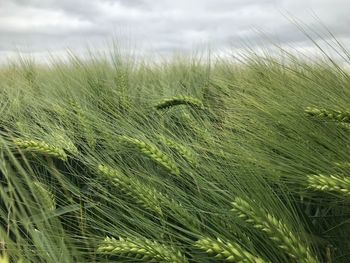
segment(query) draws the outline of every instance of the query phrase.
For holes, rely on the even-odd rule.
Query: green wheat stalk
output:
[[[98,252],[111,255],[115,254],[130,258],[133,258],[138,260],[163,262],[172,263],[188,263],[188,261],[181,251],[177,249],[172,246],[161,244],[159,242],[150,240],[145,238],[119,238],[119,240],[114,238],[106,237],[100,245],[97,250]]]
[[[173,97],[161,100],[159,103],[155,105],[156,109],[164,109],[179,105],[188,105],[194,107],[196,107],[202,109],[204,108],[203,102],[200,100],[199,99],[188,96],[176,96],[174,97]]]
[[[64,150],[55,146],[49,144],[43,141],[29,140],[17,138],[13,140],[15,145],[21,149],[27,151],[35,152],[44,155],[57,158],[58,159],[65,161],[67,160],[67,156]]]
[[[310,250],[306,245],[302,243],[300,239],[296,236],[293,233],[288,227],[288,226],[267,211],[263,209],[254,207],[246,201],[241,198],[237,197],[233,203],[232,201],[233,208],[232,210],[237,216],[253,226],[255,228],[267,234],[269,238],[277,247],[281,249],[292,258],[301,263],[316,263],[317,261],[315,257],[312,254]]]
[[[243,248],[236,242],[225,242],[218,238],[216,240],[211,238],[206,237],[202,238],[195,242],[195,247],[199,248],[199,249],[203,250],[210,255],[213,255],[215,258],[229,262],[244,263],[263,263],[268,262],[261,258],[254,255],[249,252]]]

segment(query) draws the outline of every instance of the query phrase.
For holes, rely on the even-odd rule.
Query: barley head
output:
[[[238,197],[237,197],[233,203],[232,202],[233,207],[232,211],[240,218],[246,222],[250,224],[255,228],[267,234],[270,240],[272,240],[274,244],[292,258],[298,262],[305,263],[316,263],[317,261],[315,257],[312,254],[309,248],[304,244],[301,241],[283,222],[263,209],[254,207],[246,201]]]
[[[119,240],[114,238],[106,237],[97,250],[98,252],[111,255],[115,254],[123,256],[140,260],[145,260],[161,262],[174,263],[188,263],[188,261],[181,251],[171,246],[158,243],[158,242],[143,238],[119,238]]]
[[[156,146],[148,144],[140,140],[126,136],[122,136],[120,139],[127,144],[136,148],[143,153],[143,154],[162,166],[171,173],[175,175],[179,175],[181,173],[180,172],[177,166],[173,160],[167,155],[157,148]]]
[[[263,263],[268,262],[261,258],[254,255],[249,252],[243,248],[236,242],[225,242],[218,238],[216,240],[211,238],[205,237],[207,238],[202,238],[195,242],[195,246],[200,249],[211,255],[215,255],[215,258],[229,262],[244,263]]]
[[[346,198],[350,198],[350,179],[344,176],[334,175],[324,175],[321,174],[317,175],[311,175],[307,176],[308,188],[324,192],[331,192],[337,194]]]
[[[67,160],[67,156],[64,150],[59,148],[52,145],[50,145],[45,142],[41,141],[32,140],[20,139],[18,138],[13,140],[16,146],[23,150],[27,151],[34,152],[44,155],[57,158],[58,159],[65,161]]]
[[[56,207],[56,203],[54,194],[50,191],[46,185],[38,181],[33,183],[33,194],[35,194],[42,203],[45,208],[52,211],[53,209],[54,211]]]
[[[305,109],[305,113],[311,116],[314,116],[327,119],[345,123],[350,122],[350,112],[344,112],[336,110],[325,109],[321,109],[313,107],[308,107]]]

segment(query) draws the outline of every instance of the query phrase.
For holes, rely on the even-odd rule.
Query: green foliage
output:
[[[215,261],[288,263],[295,262],[348,263],[350,229],[349,182],[350,160],[349,134],[350,74],[328,57],[310,62],[282,50],[282,57],[272,57],[251,53],[242,56],[240,64],[226,60],[210,58],[210,63],[199,59],[179,58],[158,65],[137,61],[130,57],[113,54],[110,58],[92,57],[86,61],[72,55],[67,63],[56,61],[47,68],[25,60],[2,67],[0,73],[0,255],[10,262],[133,262],[138,261],[211,263]],[[127,237],[117,239],[110,236]]]

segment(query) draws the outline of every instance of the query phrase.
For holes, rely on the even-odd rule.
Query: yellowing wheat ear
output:
[[[211,238],[206,238],[199,239],[199,240],[195,242],[195,246],[200,249],[220,260],[223,260],[228,262],[245,263],[249,262],[250,263],[263,263],[268,262],[261,258],[254,255],[249,252],[243,248],[236,242],[225,242],[218,238],[216,240]]]
[[[156,146],[148,144],[140,140],[126,136],[123,136],[119,138],[121,141],[126,143],[130,146],[132,146],[136,148],[143,153],[143,154],[162,166],[166,169],[171,173],[175,175],[179,175],[181,173],[180,172],[177,166],[173,160],[167,155],[157,148]]]
[[[64,150],[61,149],[52,145],[47,144],[46,142],[33,140],[29,140],[21,139],[18,138],[13,140],[16,146],[25,151],[28,151],[33,152],[52,157],[65,161],[67,160],[67,156]]]
[[[158,243],[158,242],[143,238],[119,238],[119,240],[114,238],[106,237],[97,250],[100,253],[108,254],[113,255],[119,255],[140,260],[160,262],[173,263],[188,263],[188,261],[182,253],[177,249],[171,246]]]
[[[324,175],[320,174],[318,175],[311,175],[307,177],[308,187],[308,188],[320,191],[333,193],[346,198],[350,198],[350,179],[344,176],[334,175]]]
[[[250,224],[255,228],[267,234],[269,238],[274,244],[288,255],[294,260],[301,263],[316,263],[318,262],[311,252],[309,248],[304,244],[301,241],[288,227],[288,226],[265,210],[260,208],[254,207],[246,201],[238,197],[237,197],[233,203],[232,202],[233,207],[232,211],[240,218],[246,222]]]
[[[155,105],[156,109],[164,109],[172,107],[178,105],[187,105],[203,109],[204,107],[203,102],[198,99],[188,96],[175,96],[177,97],[173,97],[166,99],[161,100],[159,103]]]
[[[313,107],[307,107],[304,112],[311,116],[314,116],[327,119],[336,121],[341,122],[346,122],[344,123],[350,122],[350,112],[344,112],[336,110],[325,109],[321,109]]]

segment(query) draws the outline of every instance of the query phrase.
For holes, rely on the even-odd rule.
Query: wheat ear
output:
[[[164,137],[165,136],[158,136],[159,139],[166,145],[170,148],[174,149],[176,151],[184,158],[190,163],[193,164],[195,163],[195,159],[193,154],[191,150],[190,150],[186,147],[174,141]]]
[[[128,81],[126,72],[124,71],[125,72],[121,72],[116,76],[119,96],[119,105],[120,105],[122,109],[127,109],[130,107],[130,103],[128,95]]]
[[[96,141],[95,137],[94,132],[89,122],[88,118],[87,118],[85,113],[79,104],[74,101],[71,101],[70,103],[74,111],[75,112],[79,122],[80,123],[84,133],[85,133],[86,140],[88,144],[90,147],[94,147],[96,145]]]
[[[128,196],[134,200],[138,204],[144,208],[148,210],[153,212],[162,217],[163,215],[163,211],[162,207],[167,207],[177,215],[174,217],[184,221],[191,226],[198,227],[199,223],[187,210],[182,207],[182,205],[169,197],[153,188],[147,186],[135,178],[131,178],[125,175],[119,171],[105,165],[98,165],[98,172],[110,180],[118,187]]]
[[[146,187],[144,184],[140,183],[137,179],[128,177],[117,170],[104,165],[98,165],[98,171],[103,175],[113,182],[122,192],[134,200],[138,204],[144,208],[148,210],[152,211],[161,216],[164,216],[160,205],[162,197],[160,193],[155,190],[156,189]]]
[[[348,198],[350,198],[350,179],[346,177],[337,175],[324,175],[321,174],[317,175],[311,175],[307,177],[308,187],[308,188],[325,192],[332,192],[341,196]]]
[[[175,175],[179,175],[181,173],[180,172],[177,166],[173,160],[167,155],[158,149],[156,146],[148,144],[140,140],[126,136],[122,136],[120,139],[124,142],[136,148],[148,157],[156,162],[165,168],[171,173]]]
[[[350,122],[350,112],[344,112],[336,110],[325,109],[321,109],[313,107],[307,107],[305,110],[305,111],[308,115],[323,118],[340,122]]]
[[[350,169],[350,162],[334,162],[334,165],[340,168],[345,169]]]
[[[97,250],[98,252],[108,254],[115,254],[123,256],[140,260],[154,261],[158,262],[177,263],[188,263],[188,261],[181,251],[171,246],[158,243],[158,242],[143,238],[119,238],[119,240],[114,238],[106,237]]]
[[[233,207],[232,211],[240,218],[246,222],[250,224],[255,228],[267,234],[270,240],[272,240],[275,245],[281,249],[292,258],[301,263],[316,263],[317,261],[315,257],[312,254],[309,248],[304,244],[301,241],[298,237],[294,235],[287,225],[263,209],[254,207],[246,201],[238,197],[237,197],[233,203],[232,202]]]
[[[33,183],[33,193],[42,203],[45,208],[52,211],[53,209],[54,211],[56,207],[56,203],[54,194],[49,190],[47,186],[42,183],[37,181]]]
[[[23,150],[34,152],[53,157],[65,161],[67,160],[67,156],[64,150],[59,148],[52,145],[47,144],[46,142],[33,140],[28,140],[22,139],[16,138],[18,139],[14,139],[14,141],[15,145],[16,145]]]
[[[74,143],[72,141],[64,132],[56,131],[51,134],[51,136],[56,144],[54,145],[60,146],[68,152],[74,155],[76,155],[78,154],[78,150]]]
[[[216,240],[211,238],[206,237],[199,240],[195,242],[195,246],[200,249],[211,255],[214,255],[216,259],[223,260],[228,262],[245,263],[263,263],[268,262],[261,258],[254,255],[249,252],[243,248],[236,242],[225,242],[218,238]]]
[[[187,105],[203,109],[204,107],[203,102],[200,100],[199,99],[188,96],[177,96],[173,97],[161,100],[158,104],[155,105],[156,109],[164,109],[172,107],[178,105]]]

